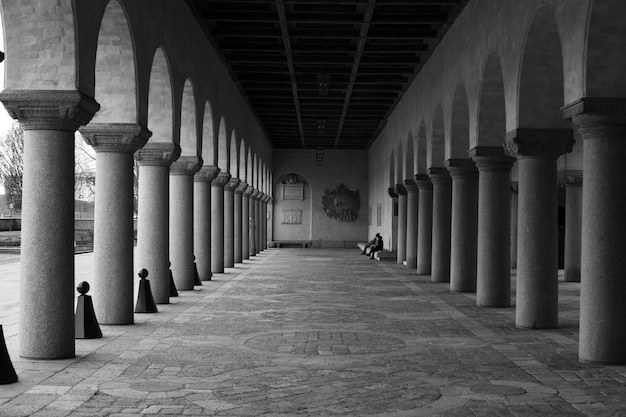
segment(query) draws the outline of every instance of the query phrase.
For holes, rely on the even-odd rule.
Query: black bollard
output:
[[[196,259],[195,255],[193,256],[194,262],[194,286],[201,286],[202,284],[199,275],[197,267],[195,260]]]
[[[174,281],[173,276],[171,269],[171,262],[169,262],[169,268],[170,266],[169,273],[170,291],[169,296],[172,297],[178,297],[178,292]]]
[[[135,313],[154,313],[158,312],[158,310],[152,294],[149,280],[145,278],[148,276],[148,272],[145,268],[140,270],[138,274],[140,278],[138,297],[135,309]]]
[[[85,281],[78,283],[77,290],[80,294],[78,297],[75,315],[75,339],[88,339],[101,338],[102,334],[94,310],[91,296],[86,295],[90,288],[89,284]]]
[[[3,332],[2,325],[0,325],[0,384],[10,384],[16,382],[18,379],[17,375],[13,366],[6,346],[4,337]]]

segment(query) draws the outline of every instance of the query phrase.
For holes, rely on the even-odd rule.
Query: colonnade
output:
[[[177,288],[181,290],[194,290],[194,260],[201,280],[210,280],[213,273],[224,272],[224,267],[231,267],[267,248],[267,207],[272,197],[214,166],[207,165],[196,155],[181,155],[181,147],[171,142],[148,141],[152,133],[138,124],[87,124],[100,107],[94,100],[75,91],[18,91],[4,90],[1,99],[13,118],[18,119],[25,132],[20,301],[20,355],[27,358],[44,359],[60,359],[74,356],[74,181],[74,133],[79,127],[86,140],[96,151],[96,192],[93,298],[97,317],[102,324],[133,324],[133,284],[136,280],[136,267],[148,269],[153,297],[158,304],[169,303],[170,284],[169,275],[170,265]],[[138,188],[137,261],[133,254],[135,236],[133,224],[133,154],[138,164]],[[251,240],[249,224],[255,224]]]
[[[557,158],[573,149],[573,129],[518,129],[508,133],[502,146],[476,147],[469,150],[467,159],[450,159],[445,161],[446,170],[435,166],[429,170],[429,178],[421,173],[396,185],[400,205],[398,225],[407,229],[398,232],[398,263],[404,263],[417,274],[430,275],[432,282],[449,283],[450,291],[475,292],[477,305],[484,307],[505,307],[511,305],[511,268],[516,269],[515,324],[519,328],[546,329],[558,327],[558,186],[566,188],[565,252],[564,281],[581,282],[580,340],[579,355],[581,361],[604,363],[626,363],[626,333],[621,322],[626,310],[623,300],[626,288],[622,275],[626,267],[626,241],[620,231],[626,229],[626,199],[621,197],[626,168],[618,156],[626,153],[626,118],[622,101],[618,99],[583,99],[564,108],[565,119],[571,119],[583,142],[583,171],[557,171]],[[518,180],[511,183],[511,170],[515,162],[518,170]]]

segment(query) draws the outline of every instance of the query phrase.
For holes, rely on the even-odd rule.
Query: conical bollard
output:
[[[195,260],[196,259],[195,255],[193,256],[194,262],[194,286],[201,286],[202,284],[199,275],[197,267]]]
[[[90,288],[89,284],[85,280],[76,287],[79,293],[75,315],[75,339],[89,339],[100,338],[103,336],[96,318],[91,296],[86,295]]]
[[[0,384],[10,384],[16,382],[18,378],[9,356],[4,337],[3,332],[2,325],[0,325]]]
[[[173,276],[171,269],[171,262],[169,262],[169,268],[170,266],[169,273],[170,291],[169,296],[172,297],[178,297],[178,292],[174,281]]]
[[[149,280],[145,278],[148,276],[148,272],[145,268],[140,270],[138,274],[140,278],[138,297],[135,309],[135,313],[154,313],[158,312],[158,310],[152,294]]]

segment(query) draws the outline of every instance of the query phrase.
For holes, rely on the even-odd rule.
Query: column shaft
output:
[[[224,237],[225,233],[224,218],[224,188],[230,179],[229,173],[220,172],[216,179],[212,181],[211,197],[212,201],[211,222],[211,271],[214,273],[224,273]]]
[[[230,268],[234,267],[234,246],[235,248],[234,229],[235,220],[234,211],[234,191],[240,183],[239,179],[235,178],[231,178],[224,188],[224,267],[228,267]]]
[[[626,115],[623,98],[605,99],[584,98],[569,109],[574,113],[573,121],[583,139],[583,162],[584,184],[582,188],[582,243],[579,359],[586,362],[626,364],[626,303],[624,299],[626,292],[626,281],[623,276],[626,269],[626,199],[624,190],[626,143]]]
[[[510,228],[511,232],[510,247],[511,269],[517,269],[517,249],[518,227],[518,182],[511,182],[511,213]]]
[[[212,276],[211,265],[211,183],[219,172],[219,168],[212,166],[204,166],[194,177],[194,219],[193,223],[194,231],[194,250],[196,258],[196,264],[199,276],[202,281],[210,280]]]
[[[451,178],[448,172],[445,168],[430,168],[429,173],[433,186],[433,218],[432,241],[432,261],[431,282],[450,282],[451,224],[452,198],[452,183]]]
[[[136,153],[136,158],[139,164],[139,179],[137,249],[138,256],[137,265],[138,269],[144,268],[148,270],[152,293],[156,303],[164,304],[169,302],[170,285],[169,276],[169,165],[180,156],[180,148],[172,143],[155,142],[149,143]]]
[[[518,247],[516,297],[516,326],[526,328],[553,328],[558,326],[558,244],[557,157],[563,153],[571,151],[573,144],[572,130],[544,129],[519,129],[507,134],[506,148],[508,155],[519,158],[518,231]]]
[[[477,250],[478,206],[478,174],[474,164],[470,159],[453,159],[445,161],[452,178],[452,207],[451,230],[451,256],[450,279],[450,290],[461,292],[475,292],[477,283]]]
[[[250,255],[250,220],[251,216],[250,211],[250,196],[254,188],[248,185],[246,189],[242,195],[242,259],[249,259]]]
[[[582,170],[575,173],[571,173],[565,177],[566,193],[565,228],[564,280],[570,282],[580,282],[581,264],[582,226]]]
[[[419,195],[416,183],[412,180],[405,180],[404,185],[407,191],[407,232],[406,255],[406,267],[409,269],[417,269],[417,242],[418,220],[418,211]]]
[[[23,178],[22,187],[21,275],[20,284],[20,356],[37,359],[59,359],[73,357],[75,353],[74,334],[74,298],[76,293],[74,287],[74,131],[81,125],[87,124],[99,106],[94,100],[76,91],[53,91],[5,90],[0,93],[0,98],[12,118],[19,120],[24,132]]]
[[[85,139],[97,151],[94,233],[94,279],[91,285],[91,294],[97,319],[100,324],[132,324],[134,320],[134,296],[133,287],[134,275],[133,270],[134,228],[133,224],[134,202],[133,153],[145,144],[151,133],[137,124],[91,124],[79,130]]]
[[[477,278],[477,305],[488,307],[502,307],[509,306],[511,293],[510,276],[510,173],[515,158],[505,156],[503,147],[476,147],[469,151],[479,170],[478,223]]]
[[[419,191],[418,225],[417,262],[417,275],[428,275],[431,273],[432,251],[432,226],[433,194],[432,183],[427,175],[420,174],[416,177],[416,181]]]
[[[247,188],[247,184],[245,182],[241,182],[238,187],[234,191],[234,263],[241,263],[243,259],[242,246],[243,231],[242,224],[242,212],[243,192]]]
[[[396,191],[398,195],[398,227],[397,254],[397,264],[403,264],[406,259],[407,224],[407,195],[406,190],[402,184],[396,184]]]

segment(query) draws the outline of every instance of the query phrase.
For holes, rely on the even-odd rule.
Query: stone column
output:
[[[417,242],[418,220],[418,207],[419,197],[418,188],[414,180],[410,179],[404,180],[404,184],[407,194],[407,210],[406,259],[406,265],[408,269],[417,269]]]
[[[451,256],[450,279],[450,290],[461,292],[475,292],[477,283],[477,268],[478,200],[478,172],[473,161],[469,159],[450,159],[446,161],[446,166],[452,178],[452,206],[451,229]]]
[[[469,152],[479,171],[478,217],[477,284],[477,305],[487,307],[504,307],[510,305],[511,290],[510,279],[510,206],[511,202],[510,193],[510,172],[515,159],[505,155],[503,147],[481,147],[472,148]]]
[[[242,195],[242,259],[249,259],[250,255],[250,220],[251,216],[250,211],[250,207],[251,201],[250,196],[254,190],[252,186],[248,185]]]
[[[194,230],[193,237],[194,252],[196,257],[196,264],[199,276],[201,281],[208,281],[212,278],[211,265],[211,183],[219,173],[219,169],[214,166],[203,166],[194,177],[194,205],[193,214],[194,218],[193,225]]]
[[[211,222],[211,269],[212,273],[224,273],[224,245],[225,241],[224,204],[224,189],[230,180],[231,176],[226,172],[220,172],[211,185],[211,197],[212,201]]]
[[[396,192],[398,196],[398,224],[397,257],[397,264],[403,264],[406,259],[407,224],[407,191],[403,184],[396,184]]]
[[[567,171],[564,176],[563,181],[566,187],[565,231],[564,276],[564,280],[568,282],[580,282],[581,262],[582,226],[582,171]]]
[[[511,268],[516,270],[517,266],[517,258],[518,216],[518,181],[512,181],[510,186],[511,194],[511,216],[510,225],[511,233],[510,246]]]
[[[265,195],[265,198],[263,204],[263,238],[262,240],[263,244],[263,248],[265,251],[268,247],[268,208],[269,204],[272,199],[272,197],[268,195]]]
[[[582,243],[579,354],[580,361],[616,364],[626,364],[626,303],[624,299],[626,292],[626,281],[623,276],[626,269],[626,200],[624,193],[624,179],[626,175],[626,164],[623,159],[626,154],[626,100],[622,98],[585,98],[565,108],[564,114],[567,118],[572,117],[575,126],[583,139],[583,161],[584,183],[582,190]]]
[[[13,119],[18,119],[24,131],[20,295],[20,356],[37,359],[59,359],[73,357],[75,353],[74,334],[74,300],[76,292],[74,285],[74,132],[81,125],[86,125],[100,107],[94,100],[77,91],[30,91],[4,90],[0,95],[1,100]]]
[[[235,224],[234,215],[234,191],[238,186],[241,181],[237,178],[232,178],[231,178],[224,188],[224,267],[228,267],[230,268],[234,267],[234,222]]]
[[[180,156],[180,146],[170,142],[150,142],[134,154],[139,166],[138,179],[138,200],[137,263],[138,269],[144,268],[148,270],[151,289],[155,302],[161,304],[169,303],[170,284],[169,273],[169,167]]]
[[[170,166],[169,230],[170,235],[169,256],[171,264],[171,270],[177,290],[193,290],[195,281],[194,260],[194,197],[193,193],[194,175],[202,166],[202,159],[197,156],[182,156]]]
[[[433,187],[428,175],[420,174],[416,176],[416,183],[419,190],[418,221],[417,263],[417,275],[428,275],[431,273],[432,251],[432,226],[433,204]]]
[[[242,212],[243,192],[247,189],[248,185],[244,182],[240,182],[238,186],[234,191],[234,263],[242,263],[243,258],[242,249],[242,239],[243,235],[242,220]]]
[[[258,218],[258,202],[259,190],[254,189],[250,196],[249,203],[250,201],[250,216],[253,220],[253,227],[250,231],[250,256],[255,256],[258,252],[258,229],[259,225]]]
[[[429,174],[433,187],[433,220],[432,237],[432,261],[431,282],[438,282],[442,283],[450,281],[450,262],[451,240],[451,222],[452,200],[452,181],[447,169],[439,167],[434,167],[429,169]]]
[[[558,242],[557,159],[561,154],[571,151],[574,142],[571,129],[518,129],[507,134],[506,150],[508,155],[519,158],[519,199],[517,280],[516,287],[516,326],[524,328],[554,328],[558,326]]]
[[[256,199],[255,204],[256,205],[255,209],[255,213],[257,221],[257,227],[255,232],[256,242],[257,254],[262,251],[262,233],[264,221],[262,217],[262,201],[265,196],[264,192],[259,192]]]
[[[148,130],[137,124],[92,124],[80,129],[86,142],[93,147],[97,154],[96,165],[96,178],[94,236],[94,279],[91,284],[94,309],[99,323],[119,325],[134,323],[134,294],[133,289],[134,275],[133,253],[135,236],[133,223],[134,205],[134,163],[133,154],[146,143],[151,134]]]

